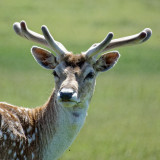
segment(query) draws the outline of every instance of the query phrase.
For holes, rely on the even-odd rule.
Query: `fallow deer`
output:
[[[10,160],[14,159],[19,160],[57,160],[72,143],[76,137],[84,123],[86,117],[89,104],[94,91],[96,76],[101,72],[106,71],[114,66],[120,57],[119,51],[113,51],[106,53],[105,52],[116,47],[133,44],[138,44],[147,41],[150,37],[152,32],[148,27],[138,34],[127,37],[112,40],[113,34],[110,32],[102,42],[93,45],[85,52],[75,55],[70,52],[59,42],[54,40],[46,26],[42,26],[42,30],[43,36],[28,29],[25,22],[21,21],[20,23],[14,23],[13,28],[18,35],[29,40],[37,42],[46,46],[53,50],[56,54],[54,55],[49,51],[39,47],[34,46],[31,50],[33,56],[38,63],[44,68],[53,70],[53,73],[55,81],[55,87],[52,94],[43,106],[31,109],[27,108],[19,107],[2,102],[0,104],[0,160]],[[99,58],[96,57],[103,53]]]

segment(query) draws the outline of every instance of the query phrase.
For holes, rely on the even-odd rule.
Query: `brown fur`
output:
[[[65,62],[67,66],[77,67],[77,66],[81,68],[85,62],[86,61],[86,57],[84,55],[80,54],[75,54],[77,55],[73,54],[66,54],[63,59]]]

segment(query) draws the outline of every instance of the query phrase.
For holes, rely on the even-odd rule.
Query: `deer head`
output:
[[[54,40],[46,26],[42,26],[42,30],[43,36],[28,29],[26,24],[23,20],[19,23],[14,23],[14,29],[17,34],[29,40],[37,42],[44,45],[54,51],[55,54],[53,54],[49,51],[45,49],[35,46],[32,47],[31,51],[33,56],[38,63],[44,68],[53,70],[54,80],[55,78],[55,83],[56,101],[60,104],[65,107],[71,107],[76,106],[83,103],[87,103],[88,104],[92,96],[94,90],[96,75],[97,77],[98,73],[106,71],[113,67],[117,62],[120,56],[119,51],[112,51],[107,53],[105,52],[109,50],[118,47],[122,46],[127,45],[139,44],[144,42],[150,38],[152,31],[148,28],[144,30],[138,34],[127,37],[112,40],[114,34],[110,32],[102,42],[92,45],[87,51],[80,54],[75,55],[70,52],[59,42]],[[98,59],[97,56],[101,54],[102,54]]]

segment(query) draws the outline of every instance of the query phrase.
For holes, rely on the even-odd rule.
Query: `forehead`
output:
[[[80,54],[75,54],[77,55],[73,54],[68,54],[64,56],[63,61],[65,62],[66,66],[70,66],[74,68],[77,67],[82,68],[82,67],[86,61],[86,57],[84,55]]]
[[[92,67],[87,61],[86,57],[84,55],[80,54],[75,54],[77,55],[72,54],[69,54],[65,55],[63,59],[62,60],[62,61],[56,68],[61,71],[68,70],[70,72],[82,72],[88,68],[91,68]]]

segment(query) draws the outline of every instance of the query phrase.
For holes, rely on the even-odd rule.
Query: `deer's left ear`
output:
[[[106,71],[114,66],[117,62],[120,56],[119,52],[117,51],[113,51],[102,55],[96,62],[94,65],[95,70],[101,72],[102,72]]]

